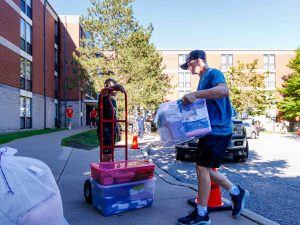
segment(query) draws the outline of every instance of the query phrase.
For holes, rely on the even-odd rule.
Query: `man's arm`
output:
[[[219,83],[218,85],[212,88],[189,93],[184,96],[183,97],[182,99],[184,104],[186,104],[194,102],[197,98],[212,99],[217,99],[229,96],[229,90],[226,84],[227,83]]]

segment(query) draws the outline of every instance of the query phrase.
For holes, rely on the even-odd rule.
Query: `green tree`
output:
[[[284,82],[283,86],[279,91],[283,98],[278,104],[279,113],[280,112],[281,112],[284,118],[290,120],[294,120],[298,117],[300,116],[300,49],[297,49],[295,58],[290,61],[288,67],[292,69],[293,73],[289,75],[284,77]]]
[[[151,24],[145,28],[139,25],[133,16],[132,5],[133,0],[91,0],[91,6],[88,10],[88,15],[82,18],[82,23],[85,31],[89,34],[89,38],[83,39],[82,46],[77,50],[77,54],[73,53],[74,59],[74,68],[80,68],[80,74],[79,78],[88,82],[94,89],[97,93],[103,86],[103,81],[110,77],[114,78],[125,86],[128,96],[128,103],[129,109],[136,107],[143,107],[148,109],[152,109],[156,108],[158,104],[162,102],[166,92],[170,89],[169,77],[162,72],[162,57],[150,42],[150,39],[154,28]],[[119,104],[121,108],[123,104]]]
[[[265,89],[264,80],[265,74],[261,74],[256,72],[258,59],[248,64],[242,63],[238,61],[238,65],[235,67],[231,67],[226,74],[227,81],[231,94],[231,100],[234,106],[238,113],[242,113],[246,112],[250,115],[259,115],[264,113],[267,106],[267,94]]]

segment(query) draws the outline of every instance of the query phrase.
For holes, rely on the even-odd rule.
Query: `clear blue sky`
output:
[[[133,4],[134,16],[142,25],[147,26],[150,22],[154,25],[154,30],[151,41],[160,49],[269,49],[294,49],[300,46],[300,0],[205,0],[136,0]],[[89,0],[48,0],[58,14],[84,15],[88,12],[86,10],[89,5]]]

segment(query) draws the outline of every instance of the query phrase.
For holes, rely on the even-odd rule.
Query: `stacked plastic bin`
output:
[[[91,163],[91,176],[90,183],[91,187],[92,203],[93,207],[105,216],[108,216],[140,208],[151,206],[153,202],[155,186],[154,169],[154,164],[148,161],[138,160],[130,160],[126,161]]]

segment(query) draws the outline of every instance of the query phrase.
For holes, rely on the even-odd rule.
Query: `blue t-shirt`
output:
[[[232,133],[232,123],[231,119],[232,115],[232,106],[230,100],[228,96],[218,99],[206,99],[206,102],[210,121],[212,130],[210,134],[221,135],[227,135]],[[221,71],[217,69],[208,69],[203,75],[202,82],[200,79],[197,90],[204,90],[212,88],[216,86],[220,83],[226,83],[225,77]]]

